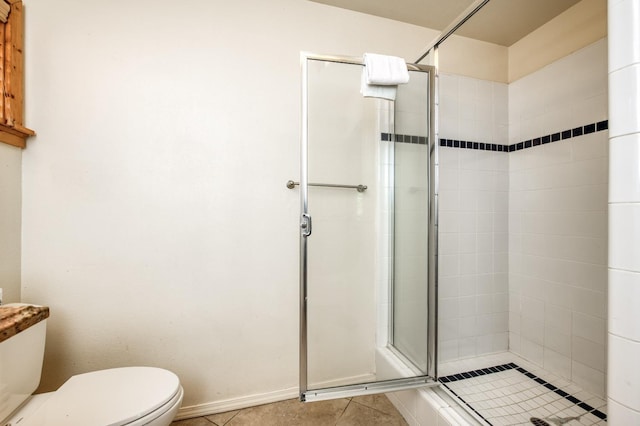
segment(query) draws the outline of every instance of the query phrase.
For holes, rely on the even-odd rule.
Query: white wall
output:
[[[640,424],[640,368],[637,361],[640,357],[640,330],[638,318],[638,307],[640,303],[640,179],[638,172],[640,168],[640,67],[640,3],[635,0],[609,0],[608,4],[610,33],[609,38],[609,88],[610,130],[609,152],[610,156],[609,191],[609,298],[608,357],[609,379],[607,384],[609,422],[614,425]]]
[[[603,130],[509,153],[509,290],[510,300],[509,345],[511,350],[598,395],[605,395],[606,353],[606,317],[607,282],[606,273],[607,243],[607,131]],[[509,85],[509,130],[511,143],[517,143],[607,120],[606,39],[603,39]]]
[[[458,75],[462,75],[478,79],[504,83],[508,83],[508,72],[509,50],[507,47],[487,42],[476,40],[461,36],[453,35],[446,40],[439,48],[439,69],[444,72]]]
[[[521,39],[508,48],[508,82],[515,81],[550,64],[607,36],[607,13],[606,0],[582,0],[562,13]]]
[[[21,164],[22,152],[19,148],[0,143],[0,279],[0,286],[3,290],[3,303],[20,302],[20,276],[21,260],[20,256],[21,236]]]
[[[185,384],[185,406],[280,392],[276,397],[295,395],[298,381],[298,192],[285,188],[285,181],[299,177],[300,50],[358,56],[367,50],[413,58],[437,32],[305,1],[291,0],[222,2],[197,0],[178,3],[166,1],[111,2],[26,0],[25,5],[26,27],[27,122],[39,133],[24,153],[22,301],[49,305],[51,309],[42,391],[57,387],[72,374],[100,368],[138,364],[156,365],[174,370]]]

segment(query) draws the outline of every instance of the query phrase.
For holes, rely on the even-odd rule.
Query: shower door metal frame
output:
[[[312,234],[312,221],[308,207],[308,128],[308,62],[312,60],[364,66],[362,58],[314,54],[301,52],[302,94],[301,156],[300,185],[300,247],[299,350],[299,393],[301,401],[307,402],[404,390],[413,388],[435,386],[439,385],[437,378],[437,197],[437,126],[436,79],[437,67],[418,64],[407,64],[408,70],[425,72],[429,73],[429,125],[428,148],[430,157],[429,170],[429,244],[428,265],[429,271],[428,294],[428,333],[427,340],[429,365],[426,374],[411,377],[318,389],[308,390],[308,378],[307,303],[308,271],[307,266],[308,244],[307,240]]]

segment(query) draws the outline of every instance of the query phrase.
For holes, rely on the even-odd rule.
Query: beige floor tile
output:
[[[358,403],[353,402],[346,408],[344,415],[338,420],[337,426],[403,426],[407,424],[401,416],[390,415]]]
[[[187,419],[185,420],[175,421],[171,423],[171,426],[215,426],[215,425],[203,417],[199,417],[197,418]]]
[[[224,426],[234,417],[241,411],[239,409],[234,411],[230,411],[213,415],[205,416],[206,419],[212,422],[217,426]]]
[[[329,401],[323,401],[304,404],[295,399],[246,409],[242,410],[224,426],[245,426],[249,425],[272,426],[335,426],[349,403],[349,399],[341,399]]]
[[[352,398],[352,401],[365,406],[369,407],[390,415],[396,416],[400,416],[400,414],[395,407],[387,397],[383,394],[373,395],[361,396]]]
[[[357,426],[361,425],[372,426],[403,426],[407,424],[385,395],[373,395],[350,398],[309,403],[301,403],[295,399],[223,413],[192,419],[174,422],[171,426],[337,426]]]

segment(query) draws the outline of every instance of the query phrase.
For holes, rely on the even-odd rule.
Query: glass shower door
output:
[[[413,365],[394,365],[395,358],[391,350],[392,280],[389,276],[392,244],[386,242],[392,233],[389,197],[390,191],[385,185],[385,176],[394,174],[388,167],[393,154],[385,155],[395,142],[389,140],[389,126],[393,126],[393,102],[362,97],[359,91],[362,69],[361,60],[309,55],[302,55],[303,82],[303,103],[300,190],[301,194],[300,239],[300,400],[309,401],[391,391],[434,384],[435,364],[418,368]],[[436,353],[425,334],[422,349]],[[425,353],[423,359],[434,359]]]
[[[426,372],[430,363],[427,336],[434,334],[429,318],[429,265],[427,261],[429,253],[435,249],[429,245],[430,172],[430,156],[428,140],[429,119],[428,108],[430,75],[426,73],[412,73],[409,84],[398,87],[398,96],[394,110],[394,125],[397,135],[393,148],[393,199],[391,203],[393,214],[392,228],[393,243],[392,306],[390,343],[397,352],[415,367]]]

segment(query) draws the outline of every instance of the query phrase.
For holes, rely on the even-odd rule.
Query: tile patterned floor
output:
[[[249,425],[272,426],[386,426],[406,426],[406,422],[385,395],[372,395],[366,396],[308,403],[301,403],[295,399],[218,414],[173,422],[171,426],[245,426]]]
[[[528,362],[513,354],[505,353],[447,364],[440,367],[440,380],[445,388],[463,400],[473,411],[474,416],[483,424],[495,426],[517,425],[584,426],[606,426],[606,401],[583,390],[571,382]]]

